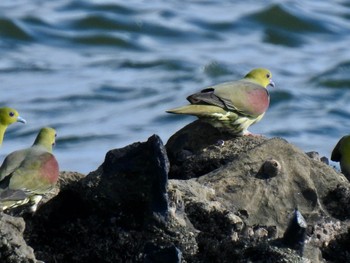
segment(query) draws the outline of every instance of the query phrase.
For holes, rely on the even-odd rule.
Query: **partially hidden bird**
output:
[[[20,206],[29,203],[31,212],[35,212],[40,201],[44,194],[48,193],[55,185],[58,180],[59,174],[59,168],[58,163],[55,157],[52,153],[52,148],[55,143],[56,133],[55,129],[49,127],[45,127],[40,130],[32,146],[28,148],[13,152],[6,157],[0,169],[0,208],[3,210]]]
[[[238,136],[251,134],[248,130],[249,126],[261,120],[269,106],[270,100],[270,96],[266,86],[276,86],[272,80],[272,74],[268,69],[262,68],[257,68],[250,71],[242,80],[227,82],[207,87],[201,91],[188,96],[187,99],[191,104],[177,108],[167,110],[168,113],[192,115],[196,116],[200,119],[209,123],[220,130]]]
[[[5,132],[8,126],[16,122],[26,123],[25,119],[24,119],[18,115],[20,114],[15,109],[8,107],[4,107],[0,108],[0,147],[2,144]]]
[[[336,162],[340,162],[340,167],[342,172],[347,178],[350,182],[350,135],[346,135],[341,138],[336,145],[333,150],[331,156],[331,160]]]

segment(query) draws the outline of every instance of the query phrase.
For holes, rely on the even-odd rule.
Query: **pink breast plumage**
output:
[[[260,88],[262,89],[256,89],[252,90],[247,93],[247,100],[248,108],[247,106],[248,111],[248,115],[249,114],[257,116],[262,114],[268,109],[270,100],[268,91],[264,88]]]
[[[55,157],[51,154],[47,154],[44,159],[41,168],[41,175],[45,178],[51,183],[53,184],[57,182],[59,175],[59,168],[58,163]]]

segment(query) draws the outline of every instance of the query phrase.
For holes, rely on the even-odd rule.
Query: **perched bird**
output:
[[[21,117],[20,117],[18,113],[15,109],[7,107],[4,107],[0,108],[0,146],[2,144],[5,132],[8,126],[14,123],[15,122],[19,122],[26,123],[26,121]]]
[[[34,144],[29,148],[13,152],[6,157],[0,169],[0,208],[4,209],[12,208],[29,203],[31,204],[31,211],[34,212],[37,208],[38,204],[42,198],[42,195],[48,192],[53,188],[57,181],[59,176],[59,169],[57,161],[52,152],[52,147],[55,143],[56,131],[52,128],[46,127],[41,129],[35,140]]]
[[[249,126],[261,120],[269,106],[270,97],[267,88],[268,85],[274,86],[272,79],[272,75],[269,70],[262,68],[256,68],[249,72],[243,79],[236,81],[228,82],[208,87],[199,92],[189,96],[187,99],[191,104],[166,111],[170,113],[193,115],[198,117],[203,120],[208,122],[215,127],[235,135],[247,135],[251,134],[248,130]]]
[[[350,180],[350,135],[346,135],[348,136],[343,136],[336,145],[332,152],[331,156],[331,160],[336,162],[340,162],[340,167],[343,174]]]

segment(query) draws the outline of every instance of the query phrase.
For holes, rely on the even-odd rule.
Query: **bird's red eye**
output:
[[[14,112],[10,112],[9,115],[11,117],[13,117],[15,115]]]

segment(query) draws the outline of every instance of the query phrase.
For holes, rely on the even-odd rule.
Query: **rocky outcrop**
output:
[[[40,262],[35,259],[35,256],[32,248],[27,245],[23,237],[23,233],[25,228],[25,223],[23,219],[19,217],[15,217],[2,213],[0,215],[0,261],[6,263],[4,262],[23,263],[33,263]]]
[[[207,124],[196,121],[178,132],[164,145],[158,136],[154,135],[144,142],[109,151],[103,164],[95,171],[85,176],[75,173],[62,173],[57,190],[33,215],[24,214],[22,209],[10,213],[25,218],[11,217],[25,223],[24,239],[34,250],[36,258],[48,263],[53,262],[327,262],[349,262],[349,216],[350,185],[345,177],[323,162],[314,154],[306,154],[283,139],[247,136],[234,138],[229,135],[223,135]],[[27,260],[18,262],[35,262],[35,256],[28,254]],[[17,262],[8,260],[0,252],[1,262]],[[31,250],[25,243],[23,248]],[[1,217],[0,223],[7,221]]]
[[[171,137],[169,139],[166,145],[168,156],[171,164],[170,168],[169,177],[171,179],[188,179],[198,177],[204,175],[229,163],[237,158],[241,154],[246,152],[260,144],[268,138],[260,136],[248,139],[245,137],[233,137],[229,134],[223,134],[207,123],[198,120],[183,128]]]

